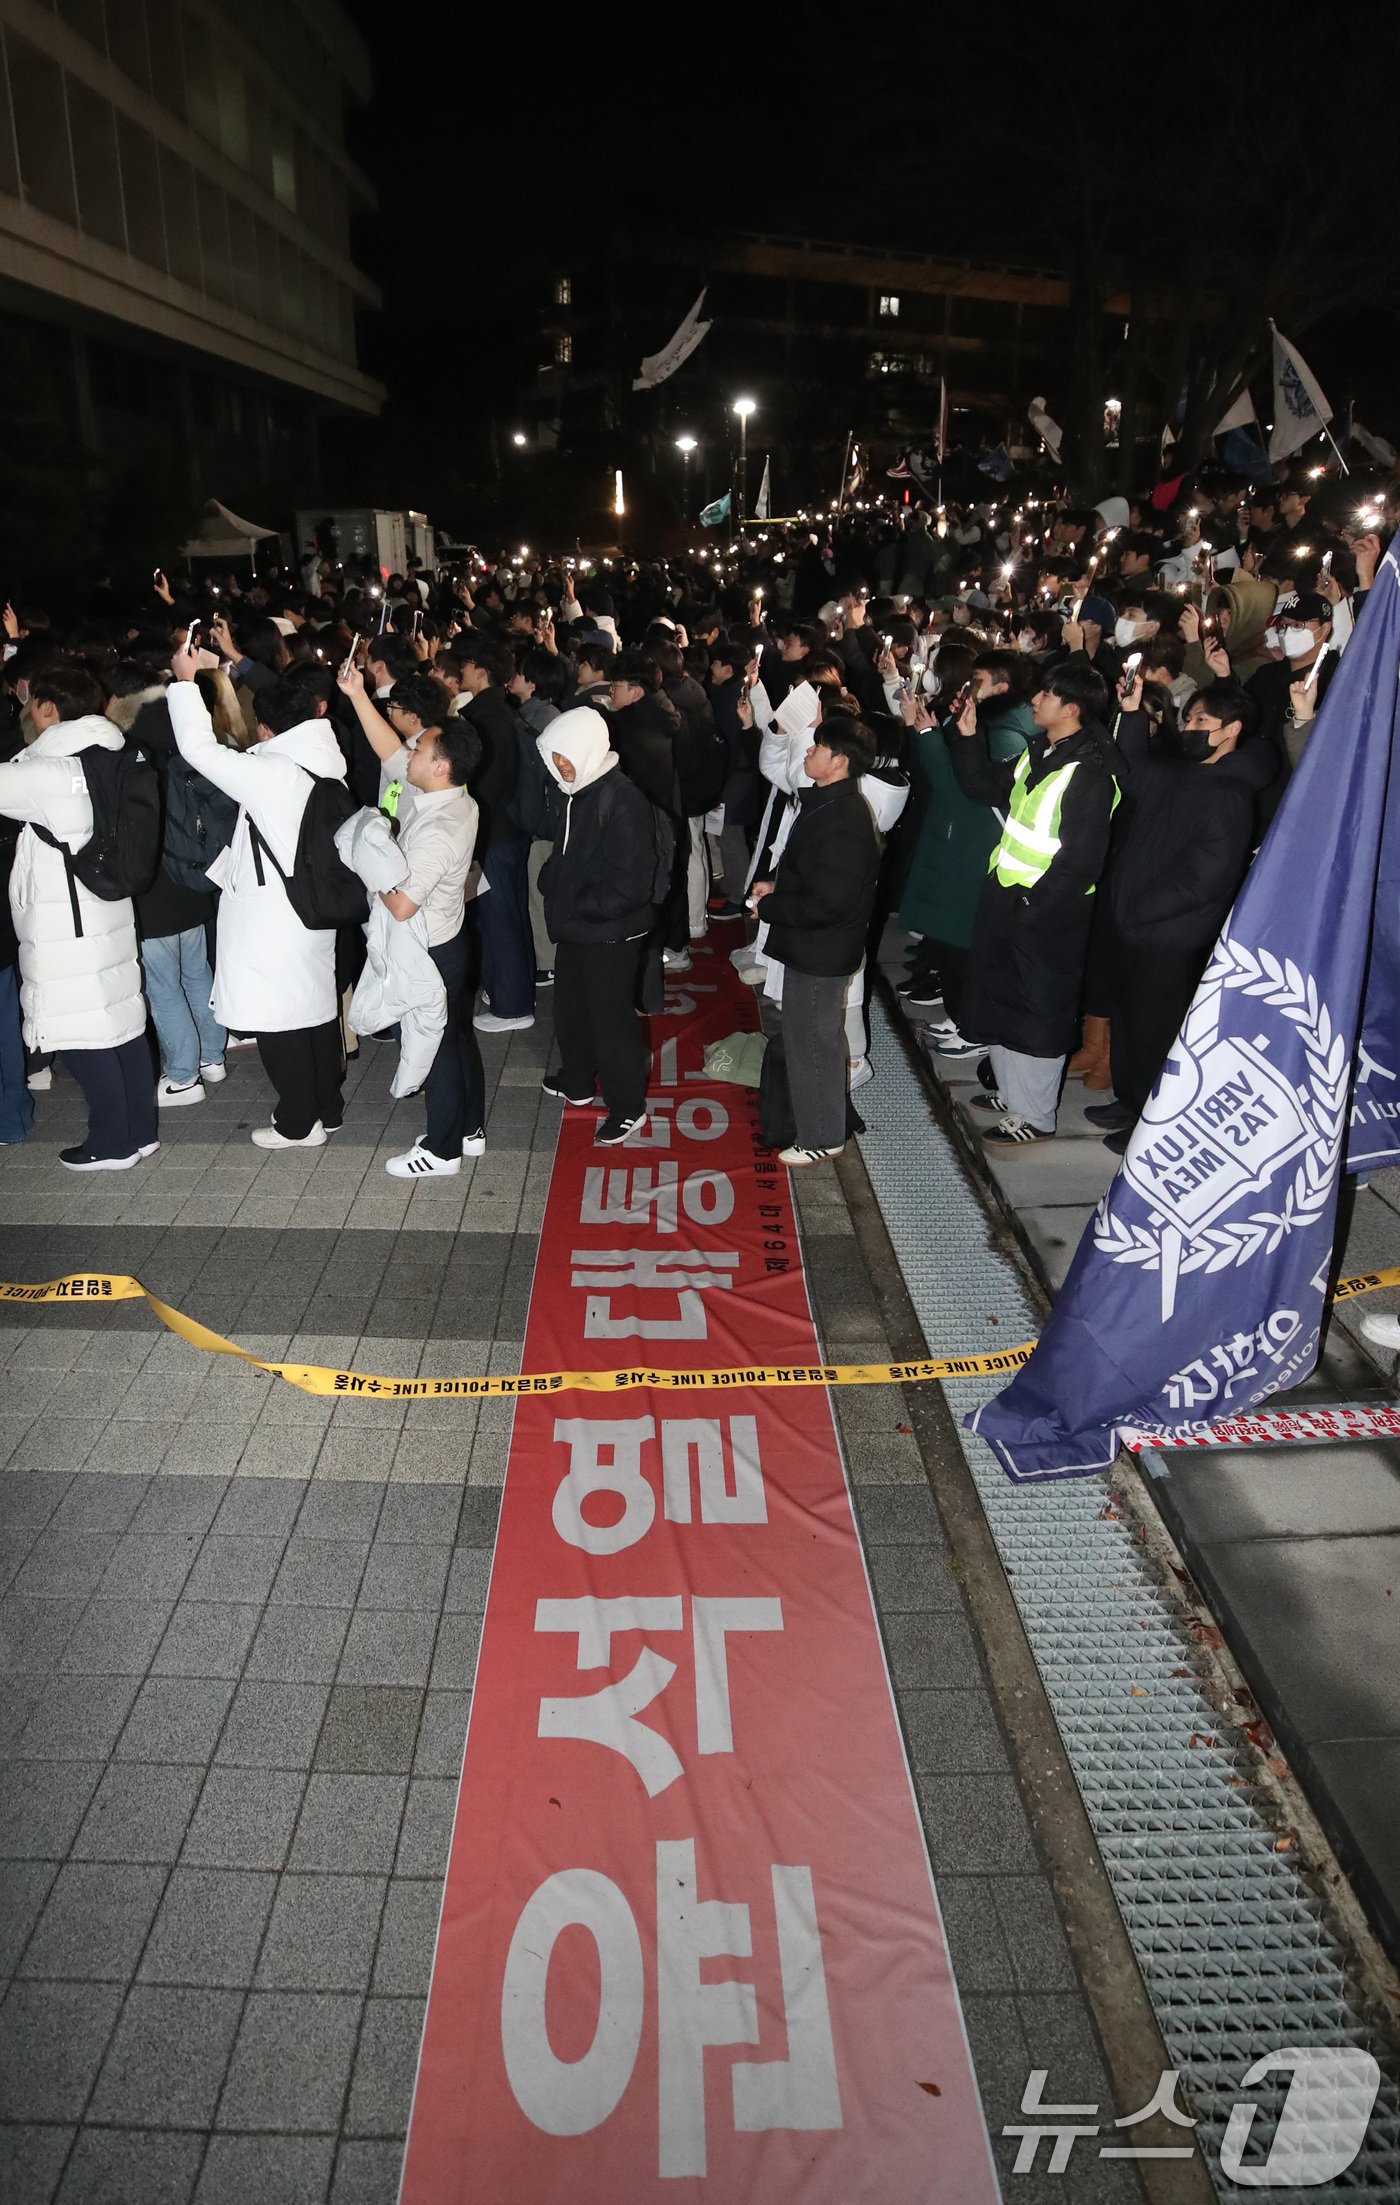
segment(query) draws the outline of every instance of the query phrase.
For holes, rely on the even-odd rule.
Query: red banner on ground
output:
[[[990,2205],[999,2193],[826,1392],[744,1390],[699,1404],[639,1388],[634,1395],[522,1399],[517,1406],[405,2168],[403,2205],[616,2205],[689,2196],[729,2205],[890,2205],[891,2200]],[[554,1164],[525,1349],[526,1370],[660,1363],[689,1367],[818,1361],[786,1173],[758,1139],[755,1095],[705,1077],[704,1042],[755,1022],[752,999],[721,954],[699,950],[653,1028],[652,1118],[639,1146],[596,1151],[593,1113],[567,1111]]]

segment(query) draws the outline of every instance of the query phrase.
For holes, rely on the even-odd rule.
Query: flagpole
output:
[[[1338,459],[1343,475],[1349,475],[1349,469],[1332,433],[1330,425],[1323,423],[1324,432]]]
[[[847,436],[838,491],[837,511],[839,516],[844,507],[845,490],[849,472],[850,457],[854,431],[852,427]]]

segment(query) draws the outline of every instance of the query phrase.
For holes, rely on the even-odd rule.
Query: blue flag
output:
[[[1361,621],[1339,665],[1296,773],[1224,928],[1189,1013],[1111,1185],[1092,1218],[1035,1353],[1003,1393],[968,1418],[1017,1481],[1087,1473],[1111,1463],[1122,1431],[1178,1430],[1235,1414],[1304,1379],[1316,1363],[1333,1249],[1340,1173],[1394,1160],[1400,1151],[1400,758],[1396,751],[1400,634],[1400,572],[1394,547],[1380,566]]]
[[[706,528],[718,526],[730,515],[732,492],[726,491],[723,496],[702,508],[699,517],[700,524]]]

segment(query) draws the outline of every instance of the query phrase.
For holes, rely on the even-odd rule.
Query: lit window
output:
[[[557,306],[566,307],[572,305],[572,287],[571,278],[567,276],[561,276],[556,279],[554,290],[554,302]]]
[[[898,318],[900,310],[900,296],[893,294],[881,294],[879,298],[879,314],[881,318]]]
[[[558,332],[555,337],[554,346],[554,357],[556,365],[566,365],[572,362],[572,336],[566,332]]]

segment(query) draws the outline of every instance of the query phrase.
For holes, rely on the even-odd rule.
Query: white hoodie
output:
[[[611,748],[607,722],[595,708],[584,706],[561,712],[536,739],[536,747],[550,775],[566,797],[565,827],[562,848],[568,847],[573,797],[619,766],[619,757]],[[556,754],[564,757],[574,768],[573,780],[566,780],[554,762]]]

